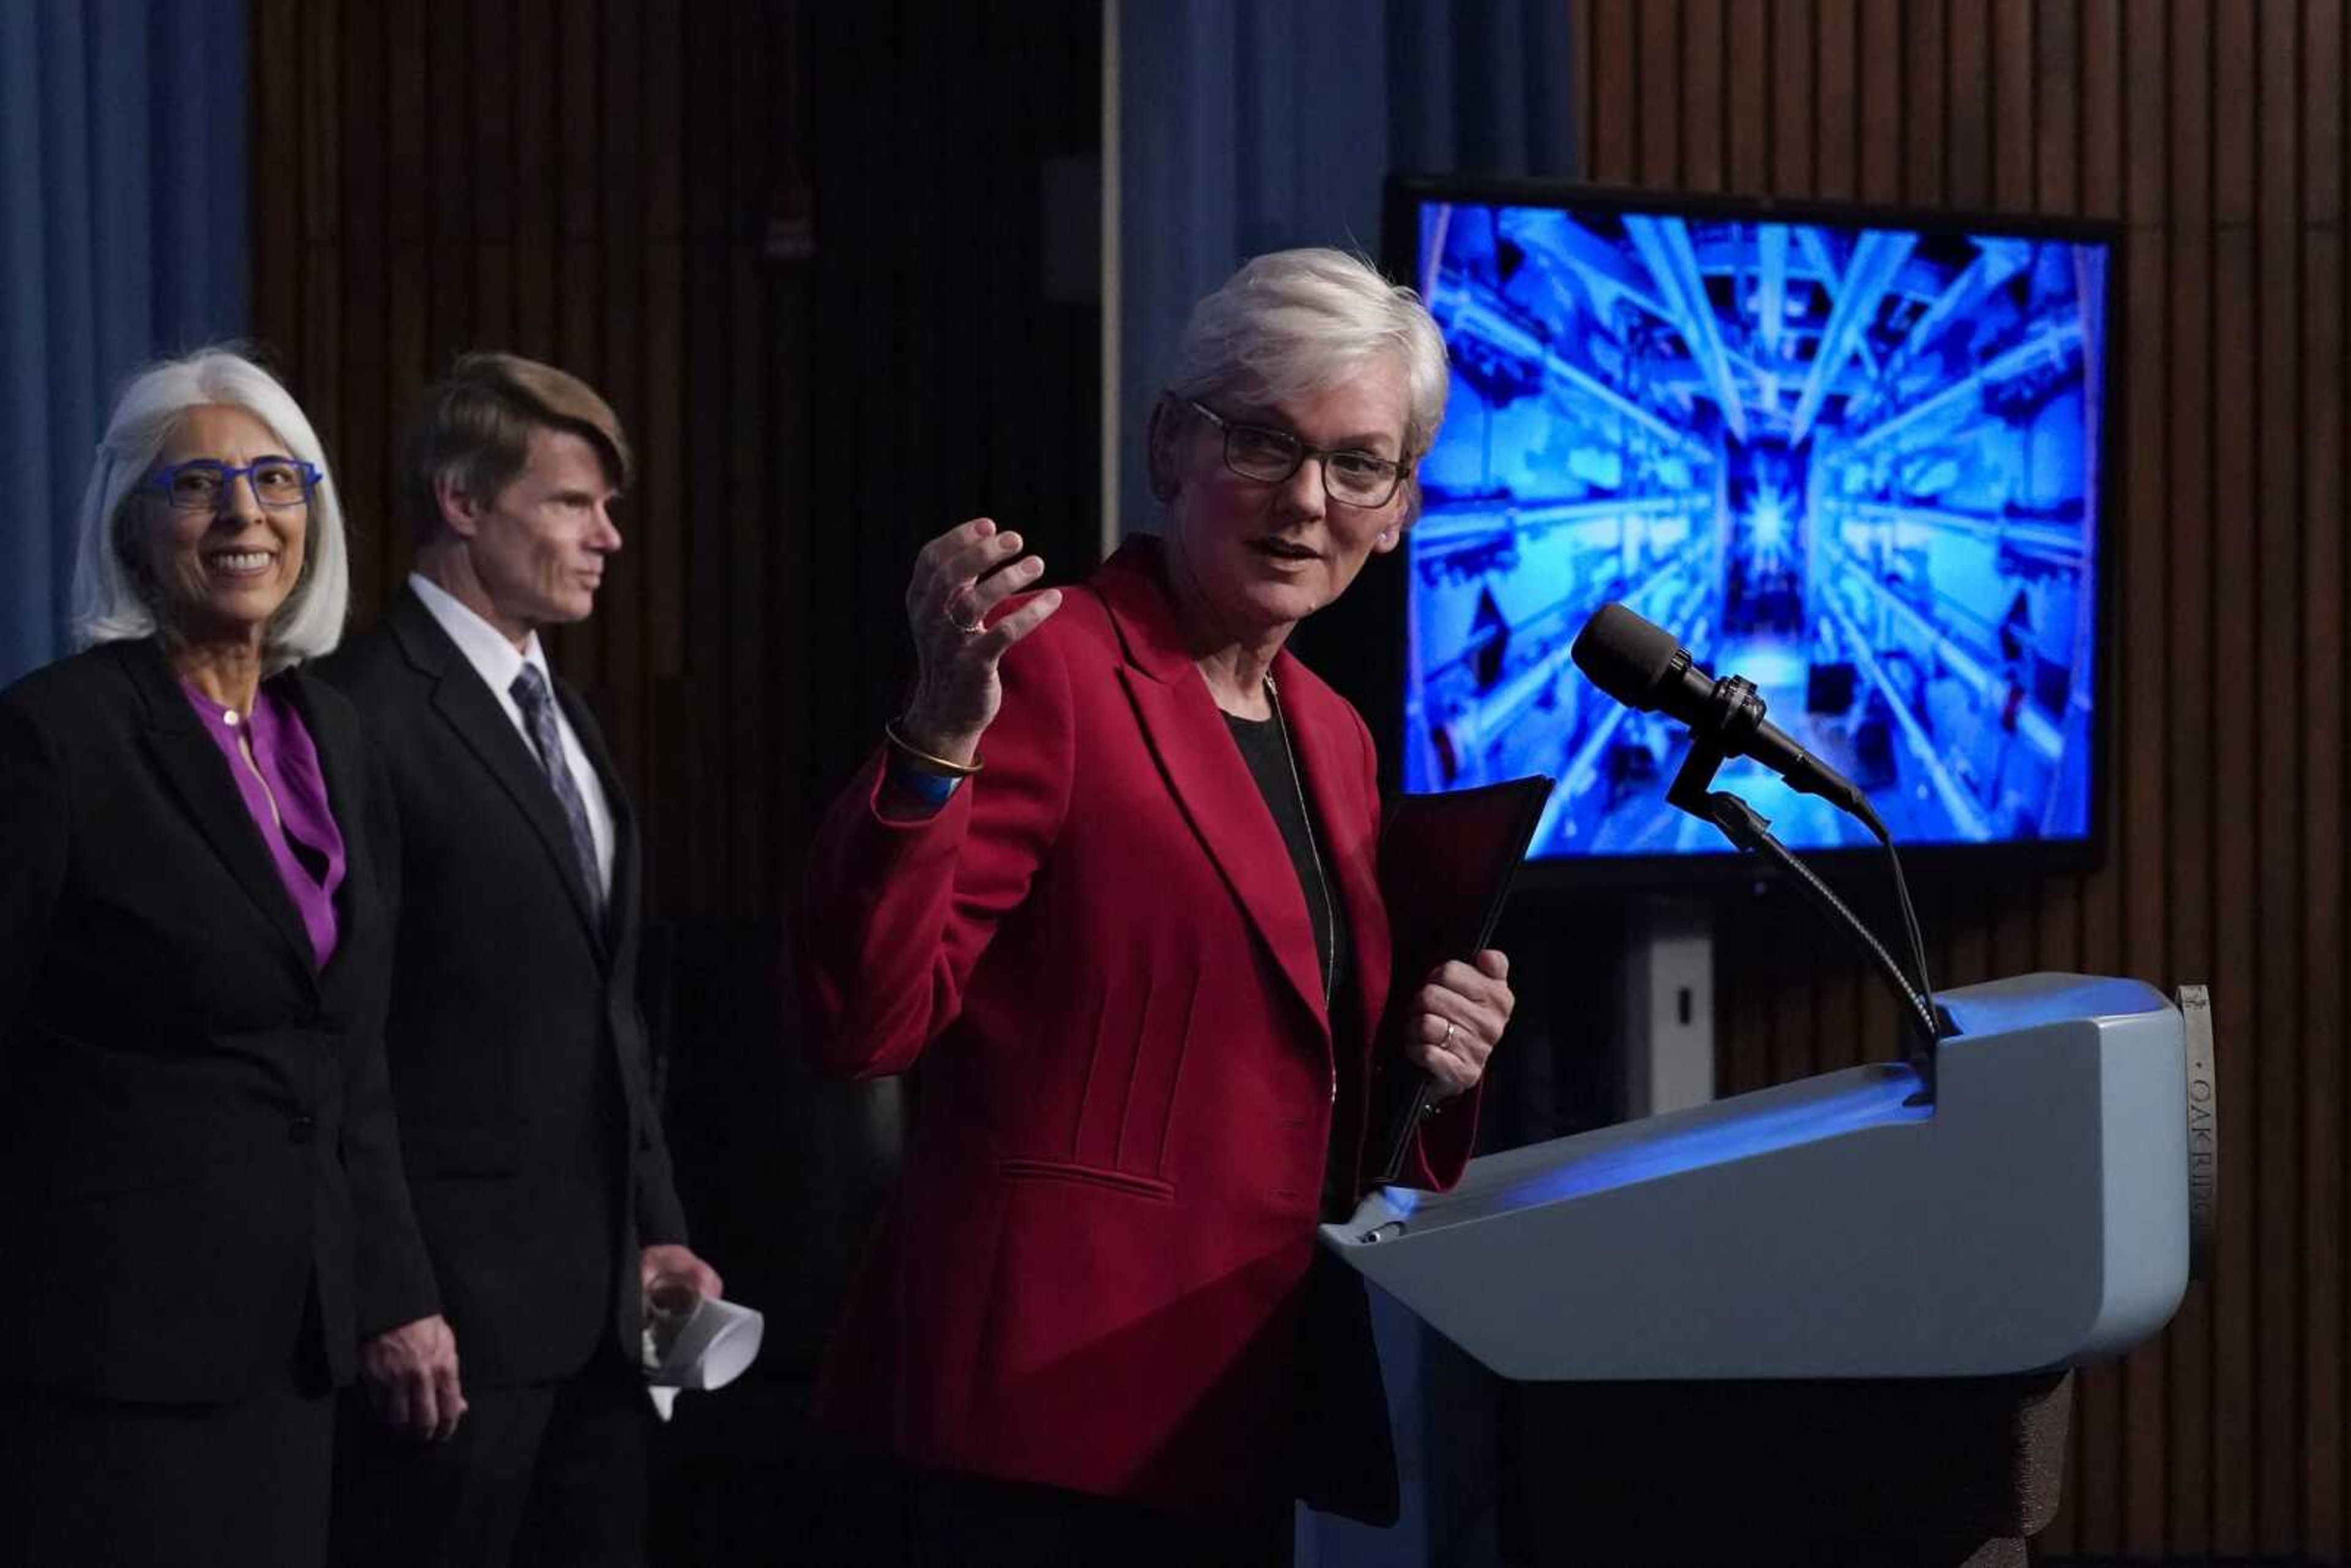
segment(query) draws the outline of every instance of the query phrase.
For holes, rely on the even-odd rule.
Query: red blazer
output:
[[[1354,1120],[1343,1147],[1361,1149],[1374,1065],[1370,1022],[1334,1040],[1305,899],[1276,825],[1180,636],[1161,585],[1156,541],[1132,542],[1005,660],[1003,709],[982,743],[986,768],[930,820],[893,822],[875,810],[883,758],[872,758],[827,817],[813,852],[799,970],[826,1064],[864,1077],[925,1065],[920,1113],[897,1195],[837,1335],[818,1396],[824,1416],[877,1437],[913,1462],[1191,1509],[1241,1506],[1289,1487],[1291,1365],[1335,1105]],[[1285,653],[1274,668],[1324,857],[1354,939],[1354,1018],[1377,1021],[1387,1000],[1391,937],[1374,876],[1379,810],[1373,744],[1354,710]],[[1474,1095],[1424,1124],[1415,1179],[1430,1186],[1458,1178],[1475,1134]]]

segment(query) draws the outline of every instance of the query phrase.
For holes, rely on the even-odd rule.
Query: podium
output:
[[[1867,1065],[1479,1159],[1447,1195],[1382,1188],[1322,1238],[1329,1249],[1518,1389],[1531,1466],[1544,1468],[1536,1530],[1558,1562],[1855,1563],[1939,1568],[2014,1562],[2057,1506],[2073,1365],[2119,1354],[2161,1329],[2181,1300],[2190,1270],[2192,1020],[2153,988],[2127,979],[2035,974],[1946,992],[1938,999],[1958,1033],[1942,1043],[1933,1104],[1907,1064]],[[2194,1168],[2209,1178],[2209,1126]]]

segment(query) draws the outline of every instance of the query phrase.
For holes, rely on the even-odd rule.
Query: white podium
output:
[[[2117,1354],[2158,1331],[2176,1310],[2189,1279],[2189,1105],[2182,1016],[2167,998],[2138,981],[2037,974],[1948,992],[1939,999],[1960,1032],[1941,1047],[1938,1104],[1910,1105],[1917,1080],[1898,1063],[1859,1067],[1475,1160],[1455,1190],[1440,1195],[1383,1188],[1323,1239],[1343,1259],[1494,1371],[1514,1380],[1953,1377],[2031,1372]]]
[[[2191,1187],[2210,1198],[2211,1105],[2208,1022],[2137,980],[2041,974],[1949,991],[1938,998],[1958,1032],[1940,1046],[1935,1104],[1914,1103],[1919,1080],[1901,1063],[1860,1067],[1475,1160],[1455,1190],[1440,1195],[1383,1188],[1322,1239],[1339,1257],[1495,1373],[1520,1385],[1529,1443],[1557,1450],[1528,1461],[1560,1478],[1541,1500],[1578,1561],[1600,1541],[1643,1543],[1656,1563],[1698,1561],[1730,1540],[1754,1563],[2015,1563],[2056,1505],[2073,1365],[2119,1354],[2160,1330],[2179,1305],[2190,1275]]]

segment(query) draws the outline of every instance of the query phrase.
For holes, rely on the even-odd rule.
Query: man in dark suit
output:
[[[359,708],[390,772],[398,817],[398,922],[387,1047],[413,1197],[455,1344],[466,1414],[445,1441],[414,1440],[444,1420],[411,1404],[422,1347],[386,1334],[362,1358],[375,1412],[347,1411],[346,1458],[339,1461],[336,1562],[413,1563],[638,1563],[645,1551],[651,1411],[637,1363],[643,1299],[656,1281],[716,1296],[719,1278],[690,1250],[649,1083],[643,1024],[633,996],[639,936],[639,834],[597,726],[576,695],[551,679],[538,632],[586,619],[620,535],[609,514],[632,462],[618,419],[595,392],[565,372],[507,354],[475,354],[429,392],[402,462],[403,501],[419,535],[413,572],[378,627],[351,640],[323,672]]]

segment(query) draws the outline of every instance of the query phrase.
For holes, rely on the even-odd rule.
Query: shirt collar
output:
[[[407,581],[422,603],[489,687],[502,696],[509,695],[513,682],[526,663],[537,668],[552,691],[551,676],[539,639],[533,631],[519,652],[507,636],[437,583],[419,573],[412,573]]]

